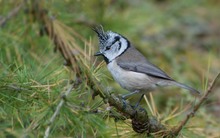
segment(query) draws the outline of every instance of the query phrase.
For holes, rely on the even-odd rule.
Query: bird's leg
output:
[[[122,94],[122,99],[126,100],[126,99],[132,95],[139,93],[139,90],[134,90],[136,91],[123,95]]]
[[[140,98],[134,107],[135,110],[139,105],[144,96],[144,94],[142,94]]]
[[[122,95],[122,99],[124,104],[126,102],[123,100],[125,100],[132,95],[137,94],[141,91],[137,90],[135,90],[135,91],[128,94]],[[135,103],[134,109],[136,109],[139,105],[144,96],[144,94],[141,94],[141,96],[136,104]],[[126,107],[126,104],[123,105]]]

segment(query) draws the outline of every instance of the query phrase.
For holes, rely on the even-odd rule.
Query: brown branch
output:
[[[5,18],[0,19],[0,26],[3,27],[4,27],[7,21],[18,14],[18,13],[23,6],[25,4],[22,3],[20,4],[10,11]]]
[[[157,132],[161,130],[165,130],[166,129],[159,121],[154,118],[149,118],[147,113],[145,109],[144,109],[140,106],[139,106],[136,108],[128,103],[122,99],[112,94],[109,94],[106,90],[104,93],[108,100],[108,103],[112,106],[113,106],[119,111],[126,117],[130,119],[132,119],[132,124],[133,130],[139,133],[147,132],[148,133],[152,133]]]
[[[182,129],[191,118],[195,116],[194,115],[205,101],[206,101],[208,97],[212,92],[215,85],[220,78],[220,72],[215,79],[213,81],[206,92],[202,97],[199,102],[195,105],[192,111],[188,114],[187,115],[186,117],[172,133],[176,136],[179,134]]]

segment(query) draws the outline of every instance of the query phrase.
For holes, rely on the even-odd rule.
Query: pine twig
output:
[[[4,27],[7,21],[13,17],[17,15],[20,10],[24,5],[24,3],[22,3],[20,4],[10,11],[4,19],[3,17],[0,21],[0,27]]]
[[[75,83],[70,85],[66,92],[61,96],[61,100],[60,101],[56,108],[56,109],[54,113],[51,117],[48,124],[47,128],[44,135],[44,138],[48,138],[49,136],[50,131],[51,127],[51,126],[55,120],[60,111],[61,108],[65,102],[65,98],[69,95],[73,88],[75,88],[79,83],[80,82],[75,82]]]
[[[186,117],[172,133],[176,136],[179,134],[182,129],[191,118],[195,116],[194,115],[205,101],[206,101],[209,95],[211,94],[216,83],[220,78],[220,72],[215,79],[213,81],[206,92],[200,100],[194,107],[192,111],[188,114],[187,115]]]

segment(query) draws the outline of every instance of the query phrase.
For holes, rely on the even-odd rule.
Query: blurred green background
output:
[[[102,61],[102,58],[95,59],[92,55],[98,48],[98,41],[96,35],[89,26],[96,24],[102,24],[105,30],[111,30],[119,33],[128,38],[135,47],[139,50],[152,62],[167,72],[171,77],[180,82],[185,83],[203,92],[206,90],[208,85],[220,70],[220,1],[216,0],[134,0],[92,0],[48,0],[40,2],[49,16],[72,29],[76,33],[91,43],[87,46],[76,39],[76,43],[83,49],[87,48],[92,51],[91,58],[98,63]],[[60,96],[65,90],[69,81],[72,77],[71,72],[67,67],[63,66],[64,60],[62,56],[58,52],[54,53],[54,44],[47,36],[41,34],[41,25],[29,12],[30,1],[26,0],[26,4],[20,5],[24,0],[0,0],[0,137],[43,137],[48,121],[60,100]],[[91,90],[86,82],[82,82],[80,86],[72,91],[56,120],[52,126],[50,137],[146,137],[146,135],[134,133],[128,121],[117,121],[112,118],[109,111],[109,106],[104,104],[101,98],[97,97],[93,101]],[[153,93],[154,101],[158,113],[156,115],[159,120],[167,126],[171,128],[177,125],[184,117],[187,112],[183,109],[190,103],[193,104],[196,100],[187,91],[176,88],[165,88]],[[215,138],[220,137],[220,91],[218,88],[209,98],[196,115],[181,132],[180,137],[210,137]],[[112,88],[114,92],[127,93],[112,80],[111,76],[103,64],[102,69],[98,70],[99,76],[103,81],[103,84]],[[91,113],[90,110],[100,110],[100,113]],[[141,104],[153,115],[146,106],[146,101]],[[62,32],[70,32],[64,26]],[[131,103],[136,101],[136,98],[131,98]],[[91,72],[95,70],[91,68]]]

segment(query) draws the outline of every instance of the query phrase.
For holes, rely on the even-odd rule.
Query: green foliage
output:
[[[220,66],[219,60],[220,56],[219,26],[220,22],[219,9],[219,2],[214,0],[208,1],[203,0],[199,1],[193,0],[169,0],[161,2],[157,1],[146,1],[142,0],[136,1],[92,0],[80,0],[76,1],[68,0],[63,1],[55,0],[51,0],[43,2],[49,15],[53,16],[58,20],[64,24],[72,28],[87,41],[91,41],[91,45],[86,47],[84,43],[77,42],[83,48],[87,48],[92,58],[92,55],[98,47],[97,39],[91,29],[84,26],[92,23],[101,24],[106,28],[110,30],[115,31],[129,38],[132,42],[148,59],[162,68],[178,81],[194,86],[203,91],[207,86],[207,82],[215,76],[219,70]],[[41,36],[40,30],[41,26],[25,11],[30,7],[23,7],[19,12],[5,23],[0,29],[0,137],[43,137],[48,122],[60,100],[60,96],[66,91],[69,81],[73,79],[73,75],[67,67],[63,66],[64,59],[58,52],[54,54],[54,45],[45,35]],[[66,102],[52,126],[50,137],[146,137],[146,134],[138,134],[134,133],[130,125],[130,120],[124,121],[116,121],[111,116],[115,109],[109,110],[109,106],[104,104],[101,98],[92,99],[92,90],[88,86],[87,82],[83,81],[78,88],[74,89],[68,97]],[[187,112],[187,105],[194,102],[194,98],[186,92],[179,94],[180,89],[173,88],[159,90],[153,94],[153,99],[148,97],[150,105],[147,105],[145,100],[142,104],[152,115],[156,115],[163,123],[171,128],[179,123]],[[220,101],[220,95],[216,92],[202,108],[184,129],[181,134],[181,137],[205,137],[209,136],[216,137],[220,137],[219,112],[214,112],[214,109],[219,107],[215,103]],[[95,64],[83,63],[88,64],[89,68],[85,68],[84,73],[88,72],[101,80],[108,87],[114,87],[114,92],[127,92],[119,87],[111,78],[103,64],[99,70],[95,66],[100,60],[98,59]],[[10,11],[18,5],[22,0],[15,1],[11,0],[0,0],[0,21],[7,16]],[[135,102],[137,98],[131,98],[131,103]],[[155,103],[156,108],[152,107]],[[62,30],[67,32],[70,30]],[[116,110],[113,114],[117,114]]]

